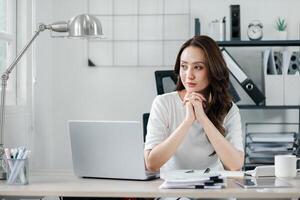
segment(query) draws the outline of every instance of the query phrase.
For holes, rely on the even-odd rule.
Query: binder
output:
[[[230,95],[231,93],[231,95],[233,99],[234,103],[236,103],[241,100],[240,95],[239,97],[238,93],[231,82],[230,80],[229,83],[229,90],[228,88]]]
[[[257,105],[261,105],[264,103],[265,97],[264,95],[254,83],[245,73],[238,64],[226,50],[225,48],[221,49],[223,56],[224,59],[230,72],[239,83],[242,87],[255,103]]]

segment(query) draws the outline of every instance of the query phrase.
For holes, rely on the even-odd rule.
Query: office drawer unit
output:
[[[250,169],[256,166],[261,165],[274,165],[274,155],[291,155],[297,153],[299,129],[299,123],[246,123],[245,144],[245,161],[244,165],[245,169]]]

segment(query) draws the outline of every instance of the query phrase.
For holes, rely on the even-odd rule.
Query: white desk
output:
[[[71,172],[45,171],[30,173],[30,185],[18,186],[7,185],[4,181],[0,181],[0,196],[3,197],[18,196],[33,197],[56,196],[66,196],[89,197],[182,197],[205,198],[226,198],[230,197],[245,198],[267,198],[271,199],[278,198],[300,198],[300,177],[293,179],[287,179],[293,186],[293,188],[260,189],[243,189],[238,186],[229,178],[227,188],[214,190],[202,189],[166,189],[162,190],[158,188],[162,181],[163,180],[143,181],[129,181],[119,180],[97,179],[84,179],[75,177]]]

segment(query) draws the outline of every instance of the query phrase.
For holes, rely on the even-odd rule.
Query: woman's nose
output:
[[[187,78],[190,79],[194,79],[194,77],[193,70],[189,69],[187,72]]]

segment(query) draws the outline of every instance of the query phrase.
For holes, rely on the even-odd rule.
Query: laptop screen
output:
[[[146,174],[144,160],[144,147],[142,127],[140,122],[132,121],[69,121],[69,128],[71,143],[72,156],[74,172],[77,176],[84,177],[108,178],[129,179],[147,179]]]

